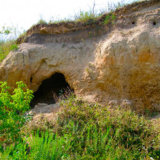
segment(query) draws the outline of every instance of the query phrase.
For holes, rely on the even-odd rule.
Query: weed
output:
[[[94,21],[94,20],[96,16],[91,12],[86,12],[80,11],[79,15],[77,16],[75,16],[75,20],[79,22],[80,21],[81,22]]]
[[[37,23],[38,24],[47,24],[47,23],[44,19],[40,19]]]
[[[104,23],[105,25],[109,23],[115,24],[114,23],[115,19],[116,21],[116,16],[113,14],[109,15],[106,15],[105,20],[104,18]]]

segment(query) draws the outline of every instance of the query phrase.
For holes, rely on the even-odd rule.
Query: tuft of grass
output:
[[[35,24],[47,24],[47,22],[43,19],[42,18]]]
[[[115,20],[116,20],[116,16],[112,13],[111,15],[106,15],[105,20],[104,18],[104,23],[105,25],[111,22],[113,25]]]
[[[49,24],[57,24],[61,23],[74,22],[72,20],[67,18],[62,19],[58,19],[56,20],[55,18],[55,20],[52,18],[51,18],[48,23]]]
[[[90,11],[88,12],[86,12],[80,11],[78,15],[75,15],[75,21],[78,22],[83,22],[94,21],[98,16]]]
[[[18,46],[14,40],[9,40],[11,41],[8,41],[4,42],[6,41],[1,41],[0,44],[0,62],[2,62],[9,53],[10,51],[14,51],[18,49]]]

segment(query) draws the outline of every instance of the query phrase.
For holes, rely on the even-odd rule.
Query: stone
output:
[[[54,104],[48,104],[50,105],[43,103],[39,103],[36,105],[35,106],[33,109],[32,108],[30,112],[29,110],[29,114],[33,115],[37,114],[35,115],[40,114],[45,114],[55,112],[57,110],[59,110],[59,104],[58,103]]]

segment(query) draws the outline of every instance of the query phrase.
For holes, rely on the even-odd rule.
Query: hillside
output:
[[[16,41],[4,45],[9,46],[6,53],[7,55],[0,64],[0,159],[19,160],[160,160],[160,42],[160,0],[148,0],[131,4],[97,17],[75,21],[69,21],[50,24],[38,24],[31,27],[26,33],[19,37]]]

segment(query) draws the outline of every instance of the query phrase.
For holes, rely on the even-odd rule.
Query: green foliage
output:
[[[130,111],[126,110],[115,109],[113,112],[109,107],[104,107],[94,104],[88,104],[75,99],[73,95],[71,98],[62,102],[63,111],[59,113],[58,119],[55,124],[51,132],[45,131],[47,132],[38,131],[31,136],[26,138],[27,144],[21,141],[17,146],[13,145],[7,148],[0,157],[12,159],[37,160],[56,160],[60,159],[69,160],[89,160],[87,159],[96,160],[122,160],[120,159],[127,160],[151,159],[151,156],[155,160],[159,160],[160,156],[160,145],[158,137],[159,133],[155,130],[153,126],[149,121],[144,119],[143,117],[139,117],[134,113]]]
[[[64,109],[58,114],[58,119],[54,125],[52,123],[52,131],[38,131],[31,134],[31,136],[26,136],[23,141],[19,141],[19,143],[10,145],[4,150],[0,154],[0,158],[6,158],[10,159],[19,160],[23,158],[25,160],[51,160],[55,159],[74,160],[89,160],[87,159],[96,160],[102,160],[106,159],[111,160],[117,160],[121,159],[126,160],[149,159],[159,160],[160,156],[160,142],[158,137],[160,134],[149,121],[142,117],[137,116],[135,113],[129,110],[117,109],[113,110],[108,107],[104,106],[100,106],[95,104],[88,104],[76,99],[73,95],[68,100],[64,100],[61,104]],[[17,101],[21,101],[20,97]]]
[[[128,155],[133,159],[138,159],[142,158],[143,159],[148,156],[156,159],[160,159],[160,142],[157,136],[160,136],[160,132],[156,130],[152,124],[147,120],[143,117],[139,117],[132,111],[128,110],[118,109],[113,111],[105,106],[103,107],[95,104],[91,105],[82,102],[70,99],[64,103],[64,112],[60,113],[58,120],[55,127],[57,132],[61,135],[70,134],[68,133],[73,133],[74,137],[72,142],[73,146],[71,151],[69,152],[75,154],[76,151],[80,157],[83,155],[92,156],[95,157],[96,155],[98,160],[101,157],[106,157],[106,155],[111,155],[115,158],[122,159],[127,159]],[[105,143],[103,137],[107,136]],[[90,151],[90,147],[94,151],[92,152]],[[91,137],[87,140],[88,136]],[[104,148],[108,146],[108,149]],[[89,143],[87,146],[87,141]],[[109,158],[112,159],[112,157]]]
[[[65,19],[54,19],[53,17],[49,20],[48,24],[55,24],[64,23],[71,22],[71,19],[63,18]]]
[[[106,15],[104,22],[104,24],[106,24],[110,23],[114,24],[115,19],[116,21],[116,16],[114,14],[108,15],[110,14]]]
[[[1,41],[0,44],[0,62],[8,55],[10,51],[13,51],[18,49],[18,46],[14,40],[10,40],[12,41],[5,41],[7,42]]]
[[[0,138],[1,138],[0,142],[2,141],[3,143],[6,142],[16,141],[19,137],[20,128],[23,126],[26,121],[26,116],[25,118],[24,114],[30,107],[30,102],[33,96],[32,93],[33,93],[31,90],[27,89],[25,84],[22,82],[17,82],[17,88],[14,89],[12,93],[13,94],[10,94],[9,89],[10,89],[7,84],[7,82],[0,82]]]
[[[6,27],[4,25],[0,31],[0,34],[6,34],[7,35],[11,33],[12,32],[12,28],[10,27]]]
[[[44,19],[40,19],[37,23],[38,24],[47,24],[47,23]]]
[[[18,48],[17,44],[13,43],[15,44],[13,44],[10,46],[10,50],[13,51],[17,50]]]
[[[95,22],[95,21],[100,15],[101,14],[97,14],[90,12],[92,11],[80,11],[79,13],[75,14],[73,20],[71,19],[66,18],[64,19],[55,20],[52,18],[53,19],[49,21],[49,24],[53,24],[53,23],[55,24],[60,23],[75,22],[91,23]]]
[[[4,31],[4,34],[10,34],[10,29],[9,31],[8,29]]]
[[[94,20],[96,17],[96,15],[91,12],[86,12],[80,11],[79,15],[77,16],[75,16],[75,20],[79,22],[79,21],[82,22],[94,21]]]
[[[27,160],[58,160],[62,158],[68,157],[68,155],[64,152],[69,149],[66,147],[70,145],[71,144],[67,145],[67,138],[70,138],[68,137],[61,137],[56,134],[52,133],[53,134],[47,132],[40,135],[39,135],[38,131],[37,134],[31,136],[34,138],[28,138],[28,141],[30,145],[29,147],[28,144],[27,144],[21,141],[21,142],[15,145],[14,144],[6,148],[2,155],[0,152],[0,158],[5,159],[22,160],[20,159]]]

